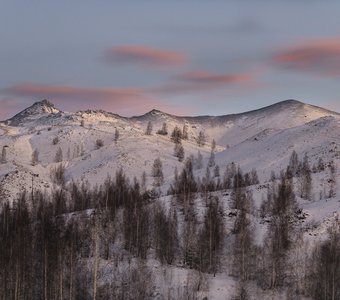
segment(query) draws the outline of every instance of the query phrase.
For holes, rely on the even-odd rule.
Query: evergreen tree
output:
[[[208,167],[212,167],[215,166],[215,155],[213,151],[211,151],[208,163]]]
[[[150,120],[147,125],[146,131],[145,134],[147,135],[151,135],[152,133],[153,125],[152,127],[152,123]]]
[[[312,188],[312,178],[311,171],[309,163],[308,155],[306,154],[305,154],[301,170],[300,179],[300,194],[301,198],[311,200],[312,194],[311,196]]]
[[[292,171],[294,176],[296,176],[298,173],[299,166],[299,162],[298,155],[294,149],[290,157],[289,165]]]
[[[188,125],[184,124],[183,126],[182,133],[182,138],[185,140],[189,139],[188,138]]]
[[[119,134],[120,135],[118,130],[116,127],[115,131],[114,140],[115,144],[117,144],[119,138]]]
[[[196,169],[201,169],[203,166],[203,157],[200,151],[198,149],[197,156],[197,157],[194,163]]]
[[[164,177],[162,167],[162,163],[160,159],[161,158],[157,158],[156,160],[155,158],[152,168],[152,175],[154,178],[154,185],[156,186],[160,186],[162,185],[164,181]]]
[[[176,125],[171,135],[171,140],[176,144],[182,143],[181,142],[182,136],[182,132]]]
[[[63,160],[63,153],[61,147],[59,147],[56,152],[55,158],[54,162],[55,160],[56,163],[64,161]]]
[[[328,196],[331,198],[335,197],[336,193],[335,194],[336,182],[336,167],[334,162],[333,160],[330,164],[330,173],[329,184],[330,184]]]
[[[39,153],[37,149],[36,149],[32,152],[32,156],[31,161],[32,166],[36,166],[34,165],[38,164],[39,160]]]
[[[7,149],[8,145],[7,147],[6,145],[2,147],[1,162],[3,164],[7,162]]]
[[[157,134],[164,135],[168,135],[168,131],[166,122],[164,122],[162,126],[162,128],[157,131]]]
[[[174,147],[174,156],[178,158],[178,161],[182,162],[184,158],[184,148],[181,143],[176,143]]]
[[[199,147],[203,147],[205,144],[206,143],[206,139],[205,134],[201,131],[200,131],[198,136],[197,139],[197,143]]]

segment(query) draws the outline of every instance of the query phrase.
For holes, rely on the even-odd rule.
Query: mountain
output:
[[[61,113],[61,111],[55,107],[52,103],[45,99],[44,100],[37,102],[36,102],[31,106],[25,109],[6,121],[7,125],[17,126],[30,122],[31,122],[37,119],[40,119],[47,116],[56,114]]]
[[[186,158],[194,162],[193,175],[198,184],[204,185],[210,179],[214,186],[224,181],[224,172],[240,165],[243,174],[250,174],[256,168],[259,181],[250,183],[246,190],[254,203],[247,214],[251,225],[251,234],[257,247],[263,247],[266,234],[271,223],[270,205],[266,202],[290,161],[293,151],[298,155],[297,165],[309,164],[312,171],[310,175],[312,186],[308,199],[302,195],[302,177],[296,174],[291,179],[299,210],[285,217],[294,219],[294,227],[299,235],[295,246],[285,257],[294,267],[306,270],[305,260],[312,256],[312,246],[327,239],[329,228],[337,222],[340,209],[339,169],[340,153],[340,114],[315,106],[292,100],[288,100],[255,110],[232,115],[181,117],[154,110],[143,115],[128,118],[101,110],[86,110],[73,113],[61,111],[48,101],[44,100],[35,104],[0,124],[0,148],[2,152],[0,166],[0,202],[6,201],[13,202],[22,192],[26,192],[28,205],[33,206],[32,191],[40,190],[44,194],[53,193],[55,199],[70,201],[73,193],[84,193],[85,201],[90,189],[109,183],[108,176],[114,178],[121,168],[133,184],[135,179],[144,184],[148,194],[147,210],[152,221],[157,211],[157,204],[164,205],[165,210],[175,207],[178,217],[179,235],[185,227],[184,207],[171,190],[176,174],[180,174],[186,165]],[[208,204],[218,197],[221,204],[221,211],[215,212],[211,221],[222,215],[224,224],[224,242],[226,246],[220,256],[220,270],[215,274],[196,272],[181,261],[180,256],[170,265],[161,265],[155,258],[155,248],[150,249],[145,265],[153,271],[153,285],[156,290],[152,298],[161,299],[160,295],[199,285],[203,282],[210,289],[203,290],[197,299],[230,299],[237,288],[237,279],[231,275],[232,256],[229,249],[236,237],[235,225],[240,213],[233,205],[232,189],[225,187],[214,188],[208,187],[196,192],[191,203],[196,212],[195,217],[199,229],[204,229],[205,221],[204,214],[210,208]],[[116,278],[126,278],[118,274],[120,270],[124,273],[136,259],[123,246],[122,237],[125,233],[121,219],[127,215],[117,213],[117,218],[113,218],[115,223],[103,228],[104,243],[114,240],[103,252],[111,251],[117,261],[110,265],[111,261],[101,257],[99,265],[102,274],[115,274]],[[283,287],[275,291],[257,288],[254,279],[249,290],[260,299],[285,299],[288,291]],[[182,162],[173,154],[176,147],[170,135],[176,126],[181,130],[185,127],[189,137],[181,141],[184,151],[185,158]],[[65,224],[78,218],[81,224],[93,216],[93,207],[85,210],[72,210],[56,216],[58,220],[65,219]],[[154,187],[153,166],[156,158],[161,160],[165,182],[159,187]],[[87,256],[77,263],[92,265],[92,248]],[[198,145],[197,139],[201,131],[206,139],[205,145]],[[65,186],[56,179],[56,171],[61,169]],[[168,135],[156,133],[162,128],[163,122],[167,124]],[[72,182],[82,184],[82,190],[71,190]],[[264,265],[267,253],[259,255],[257,259]],[[151,135],[145,134],[149,121],[152,125]],[[98,286],[104,285],[107,279],[104,275],[98,275],[106,278],[98,281]],[[212,159],[220,168],[207,166]],[[164,292],[169,283],[174,290]],[[202,154],[202,164],[200,167],[198,153]],[[217,145],[212,155],[213,139]],[[151,240],[156,233],[152,230],[149,234]],[[78,274],[82,276],[91,272],[83,271]],[[110,226],[115,229],[106,236]],[[190,237],[194,241],[198,231]],[[107,190],[106,199],[112,191]],[[264,252],[268,250],[264,245]]]
[[[270,169],[279,170],[285,166],[294,148],[301,156],[309,152],[313,163],[321,156],[327,161],[338,158],[339,152],[336,145],[340,143],[338,134],[340,115],[335,112],[293,100],[284,101],[253,111],[236,114],[220,116],[179,117],[156,110],[151,111],[141,116],[128,118],[100,110],[79,111],[75,113],[63,112],[58,109],[49,101],[43,100],[34,104],[3,123],[0,128],[4,133],[0,140],[0,147],[8,146],[6,168],[2,167],[0,175],[16,173],[15,179],[8,176],[2,181],[8,191],[17,190],[11,186],[19,185],[24,176],[29,182],[31,172],[38,173],[42,179],[40,186],[52,188],[49,172],[54,165],[56,151],[61,148],[66,169],[66,180],[87,180],[93,184],[102,182],[109,173],[113,177],[117,169],[123,167],[129,176],[140,178],[144,170],[147,174],[150,187],[152,182],[150,171],[155,158],[159,157],[163,160],[165,179],[164,191],[171,182],[175,167],[181,169],[183,165],[173,154],[174,145],[169,137],[176,125],[181,129],[186,125],[189,138],[183,142],[186,158],[201,152],[205,160],[209,158],[212,139],[216,141],[216,160],[222,169],[230,162],[236,162],[247,169],[257,168],[264,181],[269,177]],[[196,140],[200,131],[204,132],[207,142],[205,146],[199,147]],[[39,164],[31,167],[31,158],[34,150],[39,150]],[[156,134],[164,122],[167,124],[169,136]],[[153,130],[152,135],[146,137],[145,132],[148,121],[152,122]],[[114,143],[114,133],[117,128],[120,134],[118,143]],[[105,145],[99,149],[96,148],[96,142],[99,138]],[[197,170],[198,177],[204,175],[203,170]],[[53,142],[57,137],[58,143]]]

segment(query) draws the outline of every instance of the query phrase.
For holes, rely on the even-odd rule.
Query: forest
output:
[[[297,203],[296,195],[308,200],[313,187],[312,174],[329,169],[331,184],[324,197],[335,197],[334,163],[325,164],[321,159],[317,165],[310,167],[307,154],[300,162],[297,153],[293,152],[288,166],[278,174],[272,172],[266,196],[260,208],[255,207],[252,194],[252,187],[261,185],[255,169],[245,174],[236,163],[228,164],[222,177],[211,156],[204,178],[194,177],[194,170],[200,162],[200,157],[188,157],[182,170],[175,170],[174,179],[165,197],[170,201],[163,201],[159,190],[163,183],[162,161],[157,157],[150,172],[154,180],[152,189],[147,189],[145,172],[140,180],[126,177],[123,169],[118,170],[113,178],[109,177],[99,186],[92,187],[87,183],[72,182],[66,185],[64,178],[65,168],[62,163],[50,173],[56,184],[51,194],[34,189],[32,180],[31,192],[22,192],[16,201],[12,203],[1,200],[0,217],[0,299],[50,299],[197,299],[197,292],[210,287],[208,277],[223,272],[234,279],[237,285],[232,299],[252,299],[253,287],[266,291],[286,290],[287,299],[299,299],[303,296],[312,299],[340,299],[340,232],[338,219],[332,224],[323,240],[309,245],[303,238],[304,233],[298,225],[304,218],[304,213]],[[159,289],[154,282],[157,276],[149,261],[164,267],[174,266],[192,271],[185,287],[175,289],[169,285]],[[258,216],[267,227],[263,242],[259,244],[254,233],[254,221]],[[221,201],[223,195],[230,196],[227,203]],[[226,214],[226,205],[231,213]]]

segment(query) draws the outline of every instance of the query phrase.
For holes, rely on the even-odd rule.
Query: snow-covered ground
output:
[[[259,110],[240,114],[215,117],[177,117],[155,110],[138,117],[126,118],[102,111],[85,111],[74,113],[62,112],[47,101],[39,102],[5,122],[0,123],[0,150],[5,149],[6,154],[5,161],[0,166],[0,181],[3,199],[12,200],[23,191],[31,192],[32,188],[49,192],[54,187],[50,175],[52,169],[56,167],[55,157],[59,147],[62,151],[63,163],[66,168],[66,182],[77,181],[87,182],[92,186],[103,183],[107,176],[113,176],[122,167],[128,177],[140,179],[144,171],[147,176],[147,187],[152,188],[153,179],[151,172],[154,159],[161,158],[165,182],[161,189],[164,196],[174,178],[175,167],[180,171],[185,164],[174,157],[174,143],[169,139],[172,131],[177,125],[181,130],[185,124],[188,129],[188,140],[182,140],[186,158],[192,155],[196,157],[199,150],[204,160],[203,168],[195,171],[195,176],[203,177],[211,149],[212,139],[216,141],[216,162],[220,167],[221,177],[228,163],[234,162],[240,165],[243,171],[247,172],[254,168],[258,171],[260,184],[252,187],[254,201],[257,210],[265,198],[271,171],[278,173],[287,166],[291,154],[294,149],[301,160],[307,152],[312,166],[321,158],[327,166],[332,160],[337,167],[336,176],[340,183],[339,163],[340,155],[340,114],[293,100],[287,100]],[[306,215],[306,219],[300,224],[304,229],[306,239],[321,239],[325,237],[328,227],[340,211],[340,192],[338,188],[335,198],[328,199],[324,192],[329,190],[329,167],[324,171],[313,175],[313,195],[310,201],[298,199],[300,205]],[[235,287],[233,279],[224,274],[217,274],[215,278],[209,278],[211,294],[201,294],[211,299],[228,299]],[[170,267],[165,275],[174,280],[185,281],[187,271],[177,267]],[[267,226],[257,218],[254,222],[257,241],[260,245]],[[196,139],[200,131],[205,133],[207,142],[203,147],[199,147]],[[229,213],[229,197],[220,192],[225,209],[225,215]],[[166,121],[169,134],[165,136],[156,133]],[[32,166],[32,152],[38,150],[38,163]],[[145,134],[148,122],[152,122],[153,129],[151,135]],[[103,141],[103,147],[96,147],[97,140]],[[115,131],[119,130],[119,139],[115,141]],[[160,199],[166,203],[170,201],[166,196]]]

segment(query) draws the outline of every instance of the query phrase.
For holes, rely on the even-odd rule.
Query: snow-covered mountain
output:
[[[330,179],[330,163],[339,166],[340,154],[340,114],[318,107],[293,100],[287,100],[257,110],[233,115],[215,116],[180,117],[156,110],[151,111],[143,115],[128,118],[100,110],[90,110],[73,113],[61,111],[48,101],[43,100],[20,112],[13,117],[0,123],[0,150],[2,150],[0,168],[0,199],[12,201],[23,191],[39,190],[49,192],[55,188],[52,175],[54,169],[62,164],[65,168],[66,184],[76,181],[85,183],[93,187],[102,184],[108,176],[114,177],[116,172],[122,167],[128,177],[140,179],[145,171],[147,189],[153,189],[152,166],[156,158],[160,158],[163,165],[164,183],[160,188],[160,196],[158,200],[168,206],[172,197],[165,195],[174,179],[175,168],[179,171],[184,167],[185,160],[180,162],[174,155],[174,144],[171,138],[171,133],[176,126],[182,130],[186,128],[188,138],[182,140],[185,158],[192,156],[196,158],[200,152],[203,157],[203,166],[194,168],[195,178],[204,178],[214,139],[217,145],[214,151],[216,164],[220,167],[221,181],[225,168],[233,162],[239,164],[245,173],[256,168],[260,183],[247,187],[253,194],[255,209],[252,219],[255,241],[259,246],[267,229],[267,223],[260,217],[259,208],[266,198],[272,170],[277,174],[286,167],[293,151],[297,151],[300,161],[307,153],[311,167],[319,163],[320,158],[324,163],[324,169],[312,173],[313,187],[310,200],[301,199],[297,191],[297,199],[303,213],[304,220],[298,225],[307,241],[324,240],[328,228],[336,218],[340,211],[340,192],[338,187],[335,191],[335,197],[329,197],[328,192],[332,183]],[[210,278],[210,286],[209,299],[230,299],[231,291],[235,290],[235,281],[224,272]],[[218,191],[224,210],[226,229],[229,233],[233,226],[235,213],[230,207],[230,191]],[[174,274],[179,285],[185,286],[183,279],[190,270],[176,266],[168,266],[163,269]],[[200,215],[206,209],[202,197],[197,196],[196,205]],[[154,260],[148,260],[156,275],[161,272]],[[198,145],[197,140],[201,131],[206,139],[205,145]],[[164,287],[162,274],[158,274],[156,286]],[[157,133],[165,123],[167,127],[168,135]],[[151,135],[145,134],[148,124],[152,125]],[[273,298],[264,291],[259,297]],[[294,178],[295,190],[299,185],[299,178]],[[339,183],[340,173],[336,167],[336,177]],[[279,290],[275,297],[281,298]],[[210,168],[211,175],[214,170]]]
[[[22,190],[23,182],[30,186],[31,174],[38,174],[37,187],[49,189],[52,185],[49,176],[51,168],[55,167],[55,154],[61,148],[66,169],[66,181],[88,181],[92,184],[101,183],[109,175],[113,176],[121,166],[129,176],[140,178],[145,170],[148,177],[148,184],[152,185],[151,170],[154,159],[160,157],[163,163],[165,182],[164,192],[172,179],[175,168],[181,169],[183,165],[173,154],[174,145],[170,138],[171,133],[175,126],[182,128],[186,125],[188,132],[188,139],[183,141],[185,157],[201,152],[205,160],[209,158],[212,139],[216,141],[216,160],[222,171],[228,163],[238,162],[245,171],[257,168],[262,181],[268,180],[271,170],[278,171],[287,165],[290,154],[294,149],[301,157],[308,152],[312,163],[322,157],[325,162],[339,159],[340,149],[337,148],[340,143],[340,114],[318,107],[291,100],[283,101],[267,107],[252,111],[238,114],[219,116],[178,117],[156,110],[151,111],[141,116],[128,118],[104,111],[80,111],[75,113],[63,112],[46,100],[34,104],[8,120],[0,123],[0,148],[6,147],[6,163],[1,164],[0,173],[3,188],[10,197]],[[200,131],[204,132],[207,142],[202,148],[197,145],[197,137]],[[161,128],[163,123],[167,124],[169,134],[165,136],[155,133]],[[38,164],[32,167],[32,153],[38,149]],[[144,135],[148,122],[152,123],[153,129],[151,135]],[[98,148],[95,143],[98,139],[103,141],[103,147]],[[114,134],[117,128],[119,132],[119,138],[116,144]],[[205,170],[197,170],[197,175],[203,175]]]

